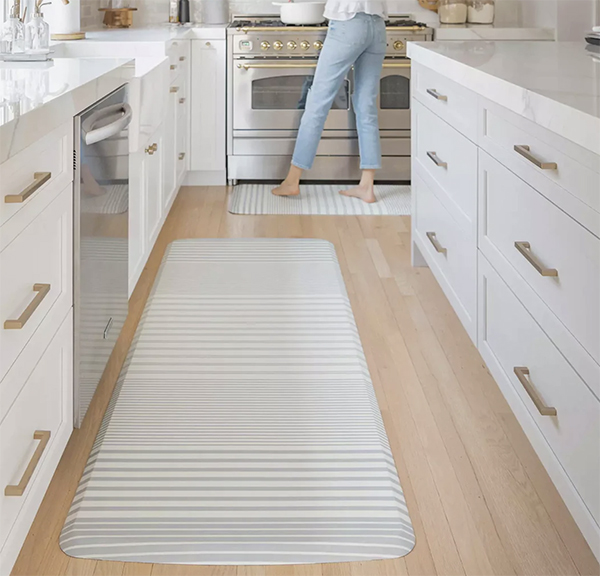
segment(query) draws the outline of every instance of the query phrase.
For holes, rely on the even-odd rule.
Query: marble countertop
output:
[[[600,50],[596,52],[587,49],[584,42],[473,41],[469,42],[446,42],[412,43],[408,44],[408,55],[411,59],[435,70],[458,83],[522,116],[531,120],[600,155]]]
[[[16,63],[0,62],[0,162],[4,161],[76,115],[95,102],[130,80],[135,74],[135,65],[132,60],[111,58],[57,58],[45,63]]]

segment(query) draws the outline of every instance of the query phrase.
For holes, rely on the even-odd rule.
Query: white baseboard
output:
[[[185,186],[222,186],[227,185],[226,170],[220,170],[218,171],[188,171],[184,179],[183,184]]]

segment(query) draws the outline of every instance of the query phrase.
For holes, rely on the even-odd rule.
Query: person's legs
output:
[[[326,119],[333,102],[350,68],[362,51],[368,38],[366,27],[367,21],[363,18],[356,18],[346,22],[332,21],[319,59],[312,86],[307,98],[305,110],[300,125],[291,166],[288,175],[282,184],[271,192],[276,195],[299,195],[299,184],[302,170],[311,169]]]
[[[357,120],[357,127],[361,161],[362,177],[359,186],[340,192],[345,195],[357,197],[367,202],[375,202],[374,187],[374,180],[375,170],[381,168],[381,152],[377,106],[377,99],[382,67],[386,49],[385,26],[383,19],[371,16],[372,36],[372,41],[368,48],[360,55],[355,64],[355,89],[353,97],[353,102]]]

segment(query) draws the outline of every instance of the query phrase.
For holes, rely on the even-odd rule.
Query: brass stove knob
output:
[[[310,47],[310,43],[307,41],[302,41],[300,44],[301,49],[304,50],[308,50]]]
[[[289,41],[287,44],[287,48],[290,50],[295,50],[297,46],[297,45],[295,41]]]
[[[278,40],[273,43],[273,47],[276,51],[280,51],[283,47],[283,43],[280,41]]]
[[[264,51],[268,50],[270,47],[270,43],[266,41],[262,41],[264,42],[261,42],[261,49]]]
[[[405,45],[403,41],[398,40],[394,42],[393,46],[394,50],[400,50],[404,49]]]
[[[315,41],[313,45],[315,49],[319,51],[322,49],[323,45],[324,44],[320,41]]]

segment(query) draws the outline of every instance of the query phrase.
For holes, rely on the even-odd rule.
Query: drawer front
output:
[[[30,498],[41,500],[46,490],[64,446],[64,432],[72,428],[72,314],[69,313],[45,350],[40,360],[29,374],[19,396],[0,425],[0,479],[2,492],[0,496],[0,548],[2,548],[16,523],[27,521],[26,530],[35,515],[35,510],[26,510]],[[38,462],[22,494],[18,495],[23,487],[21,480],[32,459]],[[43,435],[34,437],[36,431],[51,433],[45,447],[39,445],[45,441]],[[5,495],[6,486],[16,487],[8,489],[15,495]],[[21,518],[25,513],[29,518]]]
[[[476,94],[445,77],[424,66],[413,63],[412,69],[413,87],[413,95],[432,111],[470,139],[476,142],[477,132],[477,98]]]
[[[442,189],[446,198],[445,204],[451,211],[457,220],[461,221],[468,228],[475,228],[477,208],[477,146],[423,106],[417,103],[413,110],[413,118],[414,158]]]
[[[486,354],[490,354],[501,367],[506,377],[524,404],[573,483],[595,520],[600,523],[600,401],[596,398],[489,263],[482,256],[479,267],[480,311],[481,324],[479,333],[480,348],[485,346]]]
[[[600,240],[543,196],[484,152],[480,150],[480,248],[492,263],[500,257],[505,257],[596,361],[600,363],[600,322],[590,320],[600,318]]]
[[[171,42],[167,49],[167,55],[169,59],[170,79],[171,82],[180,77],[185,77],[189,71],[190,51],[190,42],[188,41],[177,40],[172,42]]]
[[[12,219],[18,221],[18,225],[21,229],[26,225],[49,204],[72,179],[73,127],[71,122],[62,126],[33,145],[16,155],[0,166],[0,226],[4,225]],[[21,230],[16,229],[14,235]]]
[[[596,212],[600,212],[600,196],[599,192],[600,172],[600,158],[552,133],[492,104],[483,103],[480,140],[480,146],[539,191],[546,195],[553,194],[552,200],[569,212],[577,207],[578,201]],[[570,194],[564,199],[547,187],[555,184]],[[580,219],[579,214],[574,214],[575,218]],[[596,213],[596,224],[600,218]]]
[[[57,322],[57,313],[60,322],[72,304],[72,186],[70,183],[55,200],[0,253],[0,381],[6,373],[42,322]]]
[[[435,193],[430,189],[418,171],[413,173],[414,213],[414,224],[413,233],[417,236],[419,245],[430,267],[471,337],[475,339],[476,327],[476,239],[463,231],[440,202]]]

